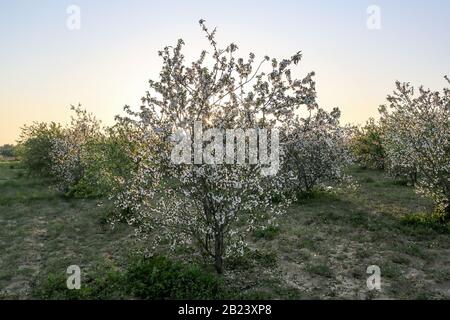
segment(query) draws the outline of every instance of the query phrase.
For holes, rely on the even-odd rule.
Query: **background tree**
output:
[[[344,173],[345,168],[352,163],[352,156],[346,142],[348,128],[341,127],[339,123],[340,111],[336,108],[330,113],[316,106],[311,106],[309,115],[305,117],[296,116],[295,120],[288,123],[289,127],[285,130],[286,134],[286,159],[284,169],[294,175],[289,181],[294,192],[298,195],[302,196],[311,192],[316,188],[322,188],[340,184],[344,182],[350,182],[350,177]]]
[[[0,146],[0,156],[2,156],[6,158],[12,158],[16,156],[16,149],[14,145],[10,144],[4,144],[6,145]]]
[[[38,123],[36,122],[29,126],[24,126],[21,130],[21,134],[18,143],[18,153],[25,168],[32,174],[36,174],[45,177],[54,177],[53,166],[51,155],[51,151],[55,140],[63,137],[63,129],[61,125],[53,122],[49,123]]]
[[[80,106],[70,108],[75,112],[75,116],[73,116],[70,125],[62,130],[63,134],[53,139],[51,145],[51,149],[49,153],[52,173],[55,178],[58,188],[69,195],[80,192],[84,195],[93,195],[101,185],[101,172],[97,171],[98,167],[92,167],[91,164],[96,164],[99,160],[98,146],[104,138],[99,121]]]
[[[445,219],[449,219],[450,215],[450,94],[449,88],[444,88],[442,92],[427,90],[420,86],[417,91],[408,83],[396,82],[396,89],[393,94],[388,96],[389,106],[380,106],[381,120],[386,127],[386,152],[391,166],[404,168],[412,167],[417,173],[417,181],[416,188],[418,192],[431,198],[435,203],[437,212]],[[446,81],[450,82],[447,76]]]
[[[355,156],[357,163],[364,168],[380,169],[383,170],[386,166],[385,162],[386,158],[383,138],[383,127],[372,118],[370,118],[363,127],[356,127],[351,138],[350,145],[352,151]]]

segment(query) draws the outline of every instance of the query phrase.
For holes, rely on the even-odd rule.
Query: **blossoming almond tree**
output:
[[[215,41],[216,30],[210,31],[201,19],[200,24],[209,42],[210,51],[202,51],[199,58],[191,64],[187,64],[182,53],[184,41],[180,39],[175,47],[167,47],[158,53],[164,60],[158,81],[149,81],[150,89],[143,98],[140,111],[136,112],[125,106],[127,116],[118,119],[133,128],[129,137],[130,145],[135,146],[130,151],[136,168],[129,179],[118,179],[120,193],[115,194],[116,204],[121,210],[117,218],[126,220],[135,227],[141,237],[151,239],[154,247],[163,241],[174,247],[178,244],[194,245],[206,257],[210,257],[218,273],[223,272],[223,257],[241,252],[245,242],[245,234],[255,228],[268,226],[287,204],[288,200],[275,203],[272,199],[277,193],[282,198],[285,174],[263,176],[264,165],[257,163],[238,164],[222,161],[220,150],[214,147],[216,143],[224,145],[226,149],[233,149],[236,160],[240,146],[224,139],[218,134],[208,137],[194,145],[194,152],[188,154],[189,163],[174,163],[171,158],[174,145],[184,139],[194,140],[194,122],[199,121],[205,131],[213,129],[215,133],[224,133],[228,130],[265,129],[274,130],[292,119],[296,110],[314,105],[316,96],[312,73],[299,80],[292,78],[291,67],[300,61],[301,53],[280,61],[266,57],[258,61],[252,52],[246,59],[236,57],[237,46],[232,43],[222,50]],[[274,141],[268,137],[268,150],[276,152]],[[202,150],[208,154],[199,154],[195,150]]]
[[[450,88],[444,88],[442,92],[436,92],[419,87],[417,91],[408,83],[396,82],[396,89],[393,94],[388,96],[389,106],[380,106],[381,120],[386,127],[386,150],[390,165],[406,168],[413,167],[417,174],[416,188],[418,192],[430,197],[436,205],[436,209],[446,219],[450,219],[450,92]],[[450,83],[449,78],[444,78]]]
[[[86,176],[87,158],[95,155],[88,149],[90,145],[102,137],[100,122],[91,114],[84,110],[78,105],[77,107],[73,106],[71,108],[76,114],[72,117],[70,126],[64,129],[62,135],[52,140],[52,145],[50,153],[53,174],[56,180],[57,185],[60,190],[67,193],[71,193],[76,185]]]
[[[315,188],[331,187],[346,182],[353,187],[353,183],[348,175],[344,174],[344,169],[352,163],[353,159],[346,140],[349,132],[349,128],[343,127],[339,125],[340,111],[335,107],[332,112],[327,112],[317,106],[310,106],[308,115],[303,117],[297,116],[288,123],[288,127],[285,131],[285,146],[286,154],[285,169],[293,176],[289,180],[291,187],[296,194],[300,195],[309,193]]]

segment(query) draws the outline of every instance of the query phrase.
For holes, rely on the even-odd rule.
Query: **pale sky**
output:
[[[185,39],[187,55],[196,55],[207,45],[197,21],[203,17],[209,26],[218,28],[217,40],[224,46],[230,42],[238,44],[242,57],[251,51],[261,57],[265,55],[280,58],[289,57],[301,49],[304,58],[298,69],[298,75],[316,71],[317,90],[321,106],[327,108],[340,107],[344,123],[362,123],[371,116],[377,116],[377,109],[393,89],[395,80],[406,81],[440,90],[445,84],[444,75],[450,73],[450,0],[388,0],[384,1],[346,0],[271,1],[251,0],[218,1],[80,0],[0,0],[0,144],[16,142],[22,125],[38,121],[54,121],[66,123],[70,118],[69,105],[80,103],[105,123],[111,125],[114,115],[121,113],[123,105],[139,106],[140,97],[144,94],[149,79],[156,79],[161,63],[157,51],[181,38]],[[68,30],[67,23],[69,5],[77,5],[81,10],[81,30]],[[380,29],[372,30],[367,27],[369,5],[377,5],[381,10]]]

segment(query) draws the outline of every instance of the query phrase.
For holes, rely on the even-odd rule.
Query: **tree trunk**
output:
[[[221,231],[217,231],[215,235],[215,246],[214,257],[215,259],[214,264],[216,271],[219,275],[223,273],[223,235]]]
[[[215,258],[215,264],[214,264],[216,271],[218,274],[222,274],[223,272],[223,259],[221,255],[216,255]]]

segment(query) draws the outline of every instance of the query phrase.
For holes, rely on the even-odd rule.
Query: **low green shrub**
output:
[[[125,299],[129,298],[162,300],[167,299],[193,299],[197,300],[210,299],[223,299],[229,297],[225,289],[222,279],[212,271],[205,270],[202,266],[174,261],[168,258],[160,256],[148,258],[133,258],[125,270],[120,271],[111,267],[99,267],[85,275],[82,274],[80,290],[68,290],[66,284],[67,274],[53,274],[35,284],[32,293],[33,297],[40,299],[100,300],[107,299]]]
[[[16,151],[22,161],[22,165],[27,169],[30,174],[38,175],[44,177],[53,177],[53,170],[52,168],[53,164],[51,156],[51,152],[55,139],[62,138],[64,130],[61,125],[53,122],[49,123],[38,123],[36,122],[29,126],[24,126],[22,129],[18,146],[17,146]]]
[[[81,288],[78,290],[71,290],[66,287],[67,275],[63,274],[51,274],[46,278],[36,283],[33,288],[32,295],[34,298],[48,300],[93,300],[116,299],[122,299],[128,297],[123,274],[114,270],[110,269],[103,272],[97,271],[81,276]]]
[[[278,234],[280,233],[280,229],[278,227],[274,226],[270,226],[264,229],[260,229],[256,230],[253,232],[253,236],[258,240],[263,239],[267,240],[271,240],[275,239]]]
[[[410,226],[419,229],[424,229],[433,230],[439,233],[450,233],[450,222],[446,222],[442,220],[442,215],[438,214],[416,213],[417,214],[412,214],[404,216],[401,220],[404,225]]]
[[[0,146],[0,157],[8,158],[12,158],[16,157],[16,147],[13,145],[9,144],[5,144],[5,145]]]
[[[385,169],[386,154],[383,139],[383,129],[381,125],[376,123],[375,119],[370,118],[363,127],[356,129],[350,142],[350,147],[359,165],[364,168],[379,169]]]
[[[275,254],[271,252],[266,252],[255,250],[245,249],[243,255],[232,256],[226,259],[225,262],[227,269],[235,270],[244,269],[249,269],[257,267],[264,267],[271,268],[277,265],[277,258]]]
[[[125,276],[130,290],[133,296],[143,299],[219,299],[224,297],[223,286],[221,279],[215,274],[204,269],[197,265],[191,264],[186,264],[172,261],[164,257],[155,257],[148,259],[143,259],[138,261],[129,268]]]

